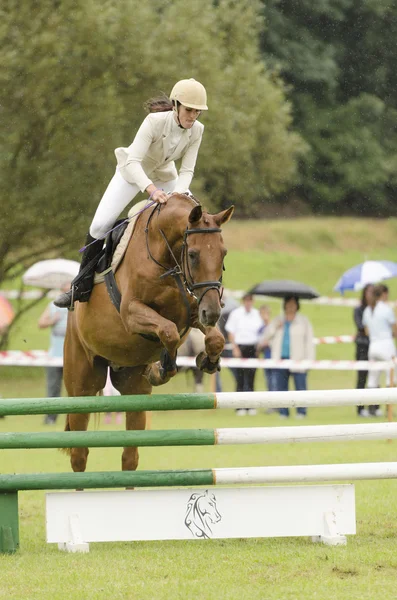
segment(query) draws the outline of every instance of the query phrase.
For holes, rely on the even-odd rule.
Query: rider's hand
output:
[[[165,204],[167,202],[168,198],[168,197],[167,193],[162,190],[158,189],[152,194],[151,199],[161,204]]]

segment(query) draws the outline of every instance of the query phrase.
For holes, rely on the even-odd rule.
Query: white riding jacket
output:
[[[166,182],[177,179],[174,191],[182,193],[188,190],[193,177],[195,165],[203,133],[204,127],[200,122],[196,121],[190,130],[179,128],[175,120],[173,111],[167,112],[151,113],[146,117],[138,131],[134,140],[128,148],[116,148],[115,151],[119,172],[128,183],[135,184],[143,191],[155,180]],[[174,161],[183,158],[178,176]]]

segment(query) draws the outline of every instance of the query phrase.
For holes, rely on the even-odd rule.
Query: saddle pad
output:
[[[150,201],[146,199],[137,203],[129,210],[128,215],[130,221],[119,243],[116,248],[112,258],[111,267],[114,273],[119,266],[127,248],[129,242],[132,236],[135,226],[138,214]],[[95,274],[94,284],[98,284],[104,282],[105,277],[103,272]]]

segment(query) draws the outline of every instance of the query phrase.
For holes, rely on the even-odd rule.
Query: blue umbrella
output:
[[[360,290],[366,285],[370,283],[373,284],[386,279],[397,277],[397,263],[390,261],[367,261],[351,268],[343,274],[333,289],[342,293],[348,290],[356,291]]]

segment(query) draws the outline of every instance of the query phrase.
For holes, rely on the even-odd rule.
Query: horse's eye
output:
[[[188,253],[189,259],[192,261],[196,261],[198,258],[198,252],[194,250],[189,250]]]

